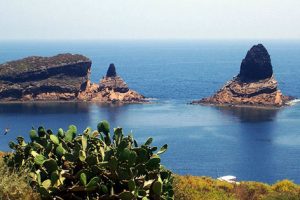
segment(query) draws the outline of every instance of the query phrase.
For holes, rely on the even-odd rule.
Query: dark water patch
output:
[[[231,115],[235,117],[241,122],[243,122],[256,123],[277,120],[276,119],[277,114],[284,108],[261,108],[243,107],[223,106],[216,106],[218,107],[214,107],[223,114],[226,115]]]

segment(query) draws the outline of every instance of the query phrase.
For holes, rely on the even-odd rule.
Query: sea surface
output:
[[[162,160],[164,165],[179,174],[201,175],[216,177],[226,175],[235,175],[240,180],[249,180],[273,183],[278,180],[288,178],[300,184],[300,104],[280,109],[237,108],[188,105],[190,101],[211,95],[227,81],[238,74],[241,61],[253,44],[263,43],[270,53],[275,75],[283,94],[300,97],[300,41],[257,41],[253,40],[225,41],[194,41],[190,40],[172,41],[157,41],[0,41],[0,63],[33,55],[40,56],[49,56],[66,52],[83,54],[93,60],[92,71],[92,81],[97,82],[104,76],[110,63],[115,63],[118,73],[128,83],[129,87],[154,100],[152,104],[142,104],[118,106],[112,106],[89,103],[18,103],[0,104],[0,150],[9,151],[7,143],[20,135],[28,139],[28,131],[33,127],[43,126],[56,130],[61,127],[65,129],[71,124],[76,124],[79,130],[83,130],[88,126],[96,129],[97,123],[103,119],[108,120],[113,127],[122,126],[126,134],[132,132],[140,143],[153,136],[155,145],[160,146],[166,143],[170,146]],[[10,132],[4,136],[4,128],[9,128]]]

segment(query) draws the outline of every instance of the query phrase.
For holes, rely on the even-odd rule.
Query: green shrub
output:
[[[298,195],[286,193],[272,193],[272,194],[265,196],[262,198],[260,199],[265,200],[299,200],[300,198],[300,196]]]
[[[296,185],[296,184],[289,180],[283,180],[278,182],[273,185],[272,184],[272,189],[277,192],[290,193],[299,193],[299,186]]]
[[[173,185],[175,193],[175,199],[180,200],[211,200],[209,199],[216,200],[231,200],[235,199],[232,193],[231,193],[233,189],[234,186],[232,184],[215,180],[209,177],[184,176],[180,176],[176,175],[174,181]]]
[[[97,127],[96,132],[88,128],[81,134],[77,135],[77,128],[72,124],[66,132],[60,128],[56,134],[40,126],[37,131],[33,129],[30,132],[31,142],[26,143],[22,137],[17,137],[17,143],[11,142],[8,144],[14,151],[12,154],[5,157],[6,164],[13,169],[21,169],[30,174],[30,185],[40,193],[43,199],[49,199],[53,198],[60,199],[141,199],[173,199],[173,193],[172,184],[173,178],[171,172],[165,169],[160,163],[160,155],[167,150],[167,144],[157,151],[157,147],[151,147],[152,138],[149,138],[143,145],[139,146],[132,136],[124,136],[121,128],[115,128],[111,139],[110,127],[107,121],[102,121]]]

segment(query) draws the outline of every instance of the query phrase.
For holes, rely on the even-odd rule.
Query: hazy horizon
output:
[[[200,1],[196,0],[125,0],[54,0],[50,1],[32,0],[21,1],[17,0],[0,0],[0,40],[115,40],[227,40],[244,40],[248,39],[255,40],[300,40],[300,29],[298,25],[300,14],[297,10],[300,6],[300,0],[288,0],[284,2],[277,0],[254,0],[250,1],[230,0],[225,1],[221,0]]]

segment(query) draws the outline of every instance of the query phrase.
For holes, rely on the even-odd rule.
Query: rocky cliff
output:
[[[88,86],[85,91],[83,91],[79,94],[78,98],[83,101],[89,100],[92,101],[97,102],[120,103],[136,103],[147,102],[147,101],[144,96],[140,95],[140,94],[133,90],[129,89],[126,83],[121,77],[117,75],[116,70],[114,64],[110,64],[109,68],[108,68],[106,76],[101,79],[99,84],[88,84]]]
[[[42,57],[34,56],[15,61],[8,62],[0,65],[0,101],[71,101],[69,100],[80,101],[115,102],[133,103],[146,101],[144,97],[136,92],[129,89],[125,82],[116,74],[115,66],[113,64],[110,66],[106,77],[98,84],[91,83],[89,78],[91,70],[91,66],[92,62],[86,57],[81,55],[65,54],[60,54],[52,57]]]
[[[197,101],[193,101],[192,104],[205,104],[228,105],[239,105],[262,106],[278,107],[286,105],[292,98],[287,96],[284,96],[278,88],[278,84],[273,74],[273,70],[271,62],[270,56],[266,49],[262,44],[259,44],[254,46],[248,51],[246,56],[242,61],[240,69],[240,73],[230,81],[225,84],[217,93],[210,97],[201,99]]]
[[[29,57],[19,60],[5,63],[0,65],[0,100],[5,101],[17,101],[40,100],[71,100],[75,99],[80,91],[85,89],[89,77],[89,73],[91,66],[91,61],[87,58],[81,55],[64,54],[60,54],[52,57],[39,57],[37,56]]]

